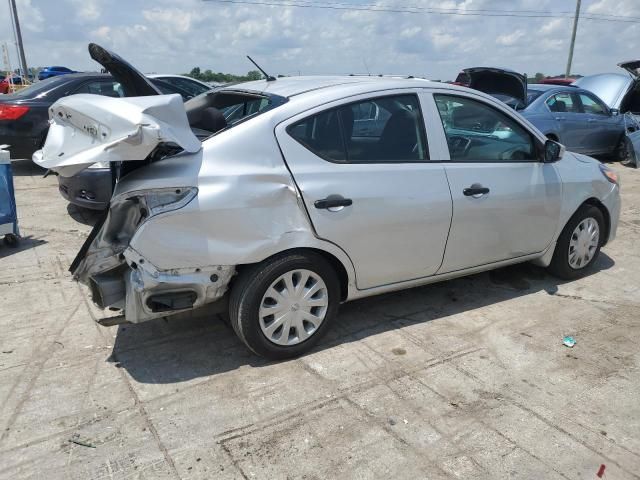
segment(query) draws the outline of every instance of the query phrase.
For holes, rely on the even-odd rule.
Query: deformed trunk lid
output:
[[[527,76],[511,70],[489,67],[475,67],[462,70],[469,76],[469,87],[491,95],[503,95],[514,99],[522,105],[523,107],[527,105]]]
[[[50,108],[50,129],[43,149],[33,155],[34,162],[65,177],[72,176],[95,162],[121,162],[145,160],[160,144],[173,144],[188,152],[198,152],[202,146],[190,128],[182,98],[178,95],[159,95],[143,97],[116,98],[87,94],[81,94],[62,98]]]
[[[161,95],[162,93],[148,78],[125,60],[118,55],[94,43],[90,43],[88,48],[91,58],[102,65],[122,87],[127,97]]]

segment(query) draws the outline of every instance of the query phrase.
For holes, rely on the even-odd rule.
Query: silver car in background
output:
[[[211,304],[222,304],[227,298],[230,322],[241,340],[256,353],[273,358],[293,357],[309,350],[331,326],[341,302],[458,277],[529,260],[566,279],[577,278],[595,262],[601,247],[614,238],[621,206],[616,174],[590,157],[564,151],[560,145],[549,140],[510,107],[479,91],[424,80],[368,77],[292,77],[238,84],[209,92],[184,104],[177,95],[120,98],[79,95],[65,98],[51,108],[51,128],[44,148],[33,157],[39,165],[69,176],[97,161],[115,161],[119,174],[108,214],[95,228],[71,267],[75,279],[90,287],[94,303],[103,308],[120,309],[127,322],[139,322]],[[91,54],[123,82],[134,82],[145,95],[144,76],[115,55],[92,44]],[[249,114],[231,123],[220,122],[220,110],[239,104]],[[192,133],[192,128],[211,133],[203,142]]]

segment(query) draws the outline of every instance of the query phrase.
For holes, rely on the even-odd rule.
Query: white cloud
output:
[[[422,13],[388,13],[232,4],[198,0],[132,0],[118,2],[103,0],[17,0],[30,65],[64,64],[76,69],[98,69],[87,55],[86,46],[92,40],[114,50],[142,70],[149,72],[186,72],[194,66],[242,74],[253,68],[246,60],[245,54],[254,55],[270,72],[288,74],[300,72],[304,74],[362,72],[412,74],[452,80],[463,67],[479,65],[499,65],[521,71],[557,74],[564,70],[571,29],[571,18],[534,18],[438,15]],[[573,71],[585,74],[616,69],[615,64],[624,59],[637,57],[637,39],[640,34],[640,23],[595,22],[584,18],[579,25]],[[355,3],[399,6],[416,5],[442,9],[458,8],[475,14],[480,10],[537,10],[570,11],[574,1],[543,0],[351,0]],[[583,0],[585,14],[640,16],[640,0]],[[0,41],[12,41],[6,0],[0,0]]]

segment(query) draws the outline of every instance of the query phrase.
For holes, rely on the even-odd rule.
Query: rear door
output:
[[[426,132],[418,95],[415,91],[401,90],[376,94],[362,95],[325,105],[299,115],[279,125],[276,129],[277,140],[302,196],[317,235],[341,247],[349,256],[355,267],[357,288],[364,289],[433,275],[441,266],[452,214],[451,198],[443,164],[431,162],[428,145],[431,133]]]
[[[540,141],[511,115],[507,107],[498,108],[481,98],[458,92],[454,94],[444,91],[434,95],[436,113],[441,119],[440,131],[448,148],[449,158],[443,159],[453,198],[453,217],[443,265],[438,273],[447,273],[516,258],[544,251],[550,244],[558,227],[561,204],[561,181],[554,164],[540,163]]]

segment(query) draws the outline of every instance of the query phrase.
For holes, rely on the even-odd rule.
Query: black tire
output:
[[[557,241],[553,257],[548,269],[551,274],[562,279],[569,280],[578,278],[584,274],[598,258],[604,240],[605,230],[605,223],[603,214],[599,208],[591,205],[582,205],[565,226]],[[599,238],[598,245],[594,254],[590,261],[579,268],[572,268],[569,262],[569,251],[571,238],[575,230],[581,222],[588,218],[593,218],[597,222],[599,229]]]
[[[256,354],[272,359],[282,359],[296,357],[309,351],[327,331],[337,314],[340,298],[340,288],[339,279],[334,269],[321,255],[310,252],[278,255],[258,264],[247,267],[240,272],[232,287],[229,302],[229,314],[231,326],[242,341]],[[324,319],[315,332],[305,340],[294,345],[285,346],[274,343],[267,338],[260,327],[259,310],[265,291],[282,275],[296,269],[310,270],[320,277],[325,283],[328,295],[328,304]]]

